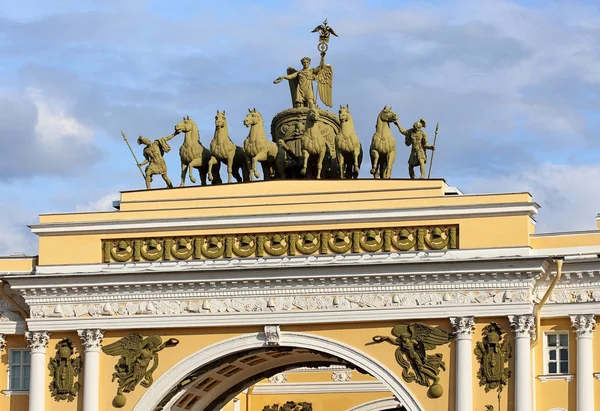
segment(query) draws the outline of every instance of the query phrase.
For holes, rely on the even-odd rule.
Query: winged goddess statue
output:
[[[376,336],[372,338],[375,343],[380,343],[386,341],[398,347],[395,354],[397,361],[402,368],[402,376],[409,383],[415,381],[419,384],[429,388],[429,395],[434,398],[438,398],[444,393],[439,381],[440,369],[446,370],[442,354],[438,353],[431,355],[427,354],[427,350],[434,350],[437,346],[449,343],[454,338],[454,334],[420,323],[406,324],[394,326],[391,333],[395,338],[384,336]]]
[[[117,397],[116,395],[112,404],[119,408],[125,405],[126,400],[122,393],[132,392],[139,383],[146,388],[150,386],[153,382],[152,374],[158,366],[158,352],[167,347],[174,347],[180,342],[176,339],[172,338],[163,343],[161,336],[153,335],[144,339],[141,334],[133,333],[109,345],[102,347],[102,351],[108,355],[121,357],[115,366],[115,372],[113,373],[112,380],[118,379]],[[151,367],[150,362],[154,362]]]
[[[274,80],[273,83],[277,84],[286,79],[289,83],[291,94],[293,104],[295,108],[304,107],[312,107],[316,101],[312,81],[318,82],[318,93],[321,100],[327,107],[332,107],[332,91],[333,69],[331,65],[326,65],[324,60],[325,52],[321,52],[320,66],[314,68],[310,68],[311,59],[308,56],[301,59],[302,69],[297,70],[292,67],[287,68],[287,75],[281,76]]]

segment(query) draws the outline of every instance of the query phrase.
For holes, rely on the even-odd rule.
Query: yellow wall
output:
[[[8,374],[9,350],[13,348],[26,348],[27,345],[23,335],[8,335],[6,339],[6,347],[2,352],[2,357],[0,363],[0,390],[4,390],[8,389],[9,383],[7,378]],[[5,411],[26,411],[28,408],[29,395],[12,395],[8,397],[0,393],[0,410]]]

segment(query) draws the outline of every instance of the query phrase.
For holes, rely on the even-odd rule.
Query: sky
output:
[[[0,255],[37,254],[37,240],[26,225],[37,223],[39,213],[109,210],[121,191],[144,188],[144,182],[119,132],[123,129],[140,159],[142,149],[134,143],[138,135],[156,138],[168,135],[183,116],[189,115],[199,125],[201,141],[207,145],[212,137],[216,110],[226,110],[231,138],[240,146],[248,133],[242,122],[249,107],[261,112],[268,128],[274,115],[290,106],[289,88],[283,83],[276,86],[271,82],[306,55],[318,62],[317,35],[309,32],[326,18],[339,36],[331,40],[326,60],[334,68],[333,111],[348,103],[363,148],[369,146],[378,112],[386,105],[392,106],[406,129],[422,116],[428,123],[427,132],[431,142],[436,122],[440,123],[432,174],[469,194],[528,191],[541,206],[536,232],[594,230],[600,206],[600,150],[597,132],[600,121],[600,9],[596,0],[533,1],[483,0],[408,1],[400,0],[291,0],[283,1],[127,0],[5,0],[0,6]],[[166,158],[172,180],[179,185],[179,137],[174,138]],[[392,177],[406,178],[409,149],[400,143]],[[360,176],[370,178],[367,155]]]

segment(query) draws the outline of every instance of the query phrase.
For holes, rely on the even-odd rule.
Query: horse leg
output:
[[[360,171],[359,157],[360,155],[360,146],[356,147],[353,153],[354,161],[354,169],[353,174],[355,177],[353,178],[358,178],[358,175]]]
[[[323,166],[323,162],[326,152],[326,147],[323,147],[323,148],[319,153],[317,161],[317,174],[316,178],[319,179],[321,179],[321,174]]]
[[[377,150],[373,149],[371,149],[371,153],[370,151],[372,161],[372,165],[371,174],[375,177],[373,178],[377,178],[376,173],[377,175],[377,168],[379,160],[379,153]]]
[[[396,155],[396,151],[393,151],[387,154],[387,165],[385,174],[384,178],[390,179],[391,178],[392,170]]]
[[[257,179],[260,178],[260,174],[258,171],[258,162],[261,162],[261,164],[267,160],[268,158],[268,152],[266,151],[260,151],[254,158],[254,162],[253,167],[254,171],[254,175]],[[266,180],[266,176],[265,174],[265,178]],[[265,173],[264,170],[263,173]]]
[[[187,172],[187,166],[183,163],[181,163],[181,180],[180,187],[184,187],[185,185],[185,180]]]
[[[188,166],[189,168],[189,176],[190,180],[192,183],[196,183],[196,180],[193,175],[193,168],[195,168],[199,169],[202,165],[202,158],[200,157],[201,158],[196,158],[191,161]]]
[[[218,164],[218,160],[213,156],[212,155],[208,163],[208,180],[212,182],[213,180],[212,167],[216,164]]]
[[[344,156],[342,152],[340,151],[338,151],[337,156],[338,165],[339,169],[339,175],[340,179],[345,179],[344,160]]]
[[[233,169],[233,164],[235,152],[235,150],[233,150],[229,156],[227,158],[227,163],[228,179],[228,183],[231,183],[232,181]],[[239,183],[239,181],[237,178],[236,181],[237,179]]]
[[[303,167],[300,174],[305,175],[307,171],[308,162],[310,154],[309,153],[307,150],[302,150],[303,162]]]

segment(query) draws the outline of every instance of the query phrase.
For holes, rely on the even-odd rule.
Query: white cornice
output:
[[[308,393],[313,394],[336,393],[355,393],[378,392],[390,392],[389,387],[378,381],[368,381],[364,382],[320,382],[298,383],[287,383],[283,384],[265,383],[258,384],[254,386],[253,393],[255,395],[298,394],[303,394]]]
[[[244,227],[253,228],[274,226],[279,227],[302,224],[309,224],[370,223],[379,222],[432,220],[478,217],[492,217],[514,215],[525,215],[532,216],[537,213],[539,206],[533,202],[520,202],[522,203],[423,207],[399,209],[389,209],[362,211],[345,211],[306,213],[284,213],[265,215],[222,216],[216,217],[152,219],[144,220],[119,220],[65,223],[48,223],[31,225],[32,232],[39,235],[92,234],[101,234],[123,232],[169,231],[178,230],[239,228]]]
[[[503,304],[500,312],[498,304],[462,305],[448,305],[382,308],[317,311],[301,311],[226,313],[206,315],[200,314],[117,316],[50,318],[28,318],[28,326],[31,331],[45,330],[60,331],[94,328],[106,330],[118,329],[196,328],[230,326],[241,326],[260,325],[276,323],[281,325],[298,324],[343,323],[436,318],[445,318],[449,316],[463,316],[472,315],[475,311],[478,318],[530,314],[533,308],[532,303],[509,303]]]

